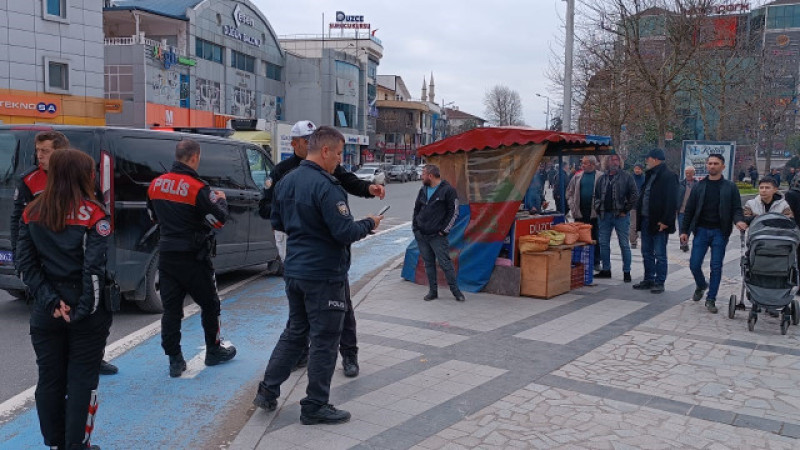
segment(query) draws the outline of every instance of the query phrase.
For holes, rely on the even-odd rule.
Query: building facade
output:
[[[346,139],[343,162],[349,164],[360,164],[364,158],[371,141],[375,139],[376,110],[374,106],[377,95],[377,70],[383,54],[382,42],[374,37],[353,37],[309,36],[282,36],[279,43],[287,53],[286,121],[311,120],[320,125],[334,126],[344,133]]]
[[[103,11],[103,27],[105,35],[105,65],[106,97],[121,104],[119,110],[107,114],[108,124],[152,128],[225,127],[230,119],[262,119],[273,122],[283,119],[285,55],[270,24],[257,7],[247,0],[113,0]]]
[[[56,0],[0,0],[0,123],[48,123],[86,125],[105,125],[105,102],[103,92],[102,4],[98,1]]]

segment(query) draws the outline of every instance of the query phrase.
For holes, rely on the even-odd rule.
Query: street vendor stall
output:
[[[470,292],[482,291],[489,281],[502,248],[512,229],[522,229],[515,225],[520,204],[543,156],[564,156],[586,154],[609,154],[613,152],[609,137],[536,130],[522,127],[500,127],[496,128],[477,128],[420,148],[417,153],[431,164],[439,166],[442,176],[456,189],[459,199],[458,219],[449,236],[452,260],[458,273],[458,282],[461,289]],[[412,242],[406,252],[402,276],[409,281],[427,284],[416,242]],[[540,221],[539,229],[545,229],[554,223],[563,222],[563,216],[555,216]],[[512,249],[511,260],[516,257]],[[564,185],[556,187],[564,191]]]

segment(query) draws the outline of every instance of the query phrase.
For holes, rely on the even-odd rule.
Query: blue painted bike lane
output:
[[[223,365],[204,368],[193,379],[169,378],[167,360],[160,345],[160,336],[152,337],[114,360],[121,370],[117,376],[102,377],[99,389],[99,407],[93,441],[105,449],[156,448],[197,448],[213,441],[229,410],[239,402],[249,401],[253,393],[244,387],[261,377],[272,349],[285,325],[289,310],[285,300],[283,280],[276,276],[256,280],[226,296],[222,303],[222,337],[236,345],[238,353],[235,359]],[[402,255],[412,236],[409,224],[353,245],[353,263],[349,274],[351,283],[356,283],[369,273]],[[0,427],[0,449],[44,448],[35,408],[30,408]],[[204,343],[199,313],[182,322],[182,348],[187,361],[199,353]]]

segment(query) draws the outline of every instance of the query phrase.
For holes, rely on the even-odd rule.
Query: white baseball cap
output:
[[[313,122],[306,120],[296,122],[291,130],[290,136],[293,138],[298,137],[305,137],[309,136],[315,132],[317,128]]]

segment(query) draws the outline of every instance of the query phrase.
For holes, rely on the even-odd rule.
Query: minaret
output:
[[[423,77],[423,81],[421,93],[421,101],[427,101],[427,89],[425,77],[424,79]]]
[[[434,103],[435,93],[435,89],[433,73],[431,73],[430,83],[429,92],[429,102]]]

